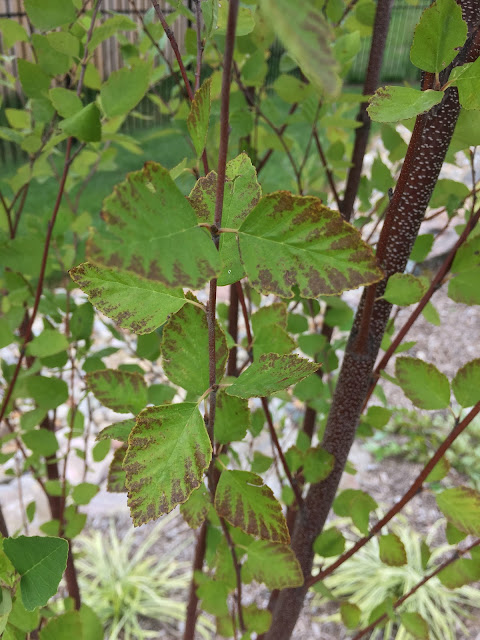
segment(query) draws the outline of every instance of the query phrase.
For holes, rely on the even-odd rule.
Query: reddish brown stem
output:
[[[197,586],[194,575],[195,571],[202,571],[203,567],[206,549],[207,522],[203,522],[198,533],[192,570],[192,578],[190,586],[189,598],[186,611],[186,619],[183,640],[194,640],[196,623],[198,614],[197,610],[199,598],[196,593]]]
[[[230,286],[230,299],[228,321],[228,331],[234,342],[237,343],[238,339],[238,321],[239,301],[238,292],[236,287],[234,284]],[[237,348],[235,344],[230,350],[227,365],[227,376],[237,376]]]
[[[239,623],[242,633],[244,633],[246,629],[243,616],[242,601],[242,589],[241,566],[238,561],[234,543],[232,539],[226,523],[224,519],[220,517],[220,522],[231,553],[233,563],[236,576],[237,590],[237,607]]]
[[[342,209],[342,204],[336,188],[332,170],[330,168],[319,138],[317,130],[315,125],[313,130],[313,134],[318,153],[326,174],[329,185],[335,200],[337,206],[339,211],[343,210]]]

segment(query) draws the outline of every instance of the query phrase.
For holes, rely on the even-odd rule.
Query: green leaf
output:
[[[294,4],[286,0],[261,0],[260,5],[263,14],[291,56],[298,64],[305,75],[322,94],[336,95],[339,89],[338,64],[334,57],[330,42],[332,38],[330,30],[321,10],[317,8],[314,2],[305,2]]]
[[[80,111],[61,121],[59,124],[60,129],[69,136],[73,136],[84,142],[96,142],[101,140],[101,132],[100,113],[98,108],[95,103],[90,103]]]
[[[112,461],[111,462],[109,468],[107,480],[107,491],[113,493],[123,493],[127,491],[126,484],[126,474],[123,465],[128,446],[125,444],[115,450]]]
[[[130,433],[136,421],[132,418],[108,426],[102,429],[97,435],[96,440],[114,439],[123,442],[127,442]]]
[[[88,47],[90,54],[103,41],[115,35],[119,31],[129,31],[138,29],[136,23],[126,16],[122,15],[114,15],[98,26],[94,30],[90,41]]]
[[[161,349],[163,360],[163,368],[170,381],[182,387],[193,394],[200,396],[209,388],[208,329],[206,312],[198,307],[191,304],[187,304],[170,318],[163,330]],[[215,326],[216,348],[216,363],[217,383],[221,380],[223,376],[228,355],[228,350],[225,335],[217,322]],[[196,300],[192,294],[186,294],[192,300]]]
[[[82,482],[74,487],[72,493],[72,497],[75,503],[79,505],[87,505],[99,491],[99,486],[86,482]]]
[[[107,81],[103,83],[100,92],[101,103],[105,113],[109,118],[126,114],[134,108],[140,101],[148,90],[151,72],[151,67],[149,63],[143,62],[138,62],[131,68],[124,67],[110,74]]]
[[[413,88],[400,86],[386,86],[378,89],[370,100],[367,110],[372,120],[378,122],[396,122],[414,117],[428,111],[435,105],[441,102],[443,98],[444,92],[431,90],[421,91]]]
[[[33,611],[36,607],[46,605],[49,599],[57,592],[58,586],[66,567],[68,552],[68,542],[62,538],[34,536],[30,537],[20,536],[16,538],[8,538],[3,541],[4,551],[16,570],[21,576],[20,587],[23,603],[27,611]]]
[[[444,491],[437,494],[436,497],[438,507],[449,521],[459,530],[471,535],[480,536],[480,493],[467,487],[462,486],[444,490]]]
[[[403,543],[397,535],[390,533],[379,537],[379,548],[380,558],[382,562],[390,566],[401,566],[407,564],[407,555]]]
[[[421,262],[425,260],[430,252],[432,248],[434,240],[433,234],[421,234],[423,235],[418,235],[416,239],[410,255],[410,260],[417,262]],[[431,203],[430,201],[430,206],[434,206]],[[438,186],[438,180],[437,183]]]
[[[395,374],[398,382],[405,394],[412,402],[416,406],[422,409],[430,410],[447,408],[450,404],[450,386],[447,377],[438,370],[433,364],[427,363],[422,360],[410,357],[400,357],[396,359],[395,368]]]
[[[289,546],[260,540],[254,542],[248,546],[248,558],[242,567],[258,582],[263,583],[270,589],[281,589],[298,587],[302,585],[304,581],[302,570],[294,553]]]
[[[148,403],[155,405],[167,404],[171,402],[176,394],[176,390],[170,386],[166,384],[154,384],[149,387],[147,391],[148,397]]]
[[[315,553],[323,557],[331,557],[341,555],[345,548],[345,539],[343,535],[336,527],[332,527],[323,531],[317,537],[314,542],[313,547]]]
[[[3,45],[5,54],[16,42],[28,42],[28,35],[25,30],[25,29],[20,23],[13,19],[1,18],[0,21],[0,31],[2,34]]]
[[[226,178],[222,214],[222,228],[238,229],[244,220],[260,199],[261,195],[261,188],[257,180],[256,170],[247,154],[243,153],[226,164]],[[198,180],[189,196],[189,200],[197,215],[199,222],[213,224],[215,208],[217,181],[217,175],[213,170],[205,177]],[[236,282],[244,276],[245,272],[240,260],[237,240],[234,234],[230,233],[220,233],[219,251],[222,264],[222,269],[218,279],[218,284],[222,286]]]
[[[429,322],[435,326],[441,326],[441,319],[439,313],[432,303],[429,301],[426,305],[422,311],[423,317]]]
[[[427,622],[419,613],[415,612],[405,612],[400,615],[403,627],[415,638],[422,640],[428,640],[430,636],[429,635],[429,627]]]
[[[472,305],[473,304],[480,304],[480,234],[473,238],[462,245],[457,252],[453,262],[451,270],[457,276],[450,280],[448,290],[448,296],[456,302]]]
[[[253,458],[250,470],[254,473],[259,474],[266,472],[269,469],[273,462],[273,458],[265,455],[258,451],[254,451]]]
[[[451,546],[457,544],[465,538],[467,534],[458,530],[451,522],[447,522],[446,529],[445,533],[447,541]]]
[[[474,62],[454,68],[450,76],[449,81],[453,86],[457,86],[459,95],[459,101],[462,107],[466,109],[480,109],[480,100],[479,96],[480,86],[480,58]]]
[[[36,376],[30,376],[19,383],[16,388],[15,393],[16,397],[29,397],[33,398],[40,409],[53,409],[67,401],[69,396],[68,387],[65,381],[52,377]]]
[[[384,298],[390,303],[401,306],[407,306],[418,302],[422,297],[426,290],[425,282],[410,274],[404,274],[396,273],[389,277],[384,295]]]
[[[439,572],[438,577],[441,583],[449,589],[456,589],[470,583],[478,581],[480,578],[480,564],[478,561],[466,558],[460,558],[449,565]]]
[[[334,457],[325,450],[320,447],[316,447],[314,448],[310,448],[305,454],[303,464],[303,471],[306,482],[313,483],[317,483],[327,478],[330,474],[334,467],[335,461]]]
[[[333,506],[333,511],[338,515],[344,517],[351,517],[353,522],[363,535],[368,535],[369,513],[377,508],[377,504],[373,498],[368,494],[360,490],[348,489],[341,492],[335,499]]]
[[[30,98],[41,98],[47,95],[50,83],[50,78],[39,66],[21,58],[17,60],[19,79],[23,90],[26,96]]]
[[[109,440],[106,440],[99,442],[93,447],[92,452],[92,457],[95,462],[100,462],[106,457],[110,450],[110,444],[111,444]]]
[[[228,611],[227,598],[230,590],[228,585],[224,582],[213,579],[210,579],[202,584],[197,588],[197,596],[202,600],[202,608],[207,612],[215,616],[228,616]]]
[[[107,227],[106,234],[97,229],[90,237],[87,250],[90,260],[101,266],[132,272],[142,277],[161,282],[170,287],[184,287],[199,288],[218,273],[220,266],[219,257],[208,231],[197,226],[197,220],[193,209],[172,180],[167,170],[154,162],[147,162],[143,170],[129,174],[125,181],[116,186],[114,193],[105,200],[102,215]]]
[[[224,470],[220,477],[215,496],[215,508],[218,515],[224,518],[232,525],[238,527],[248,534],[267,540],[284,544],[289,544],[290,538],[284,516],[280,505],[275,498],[270,488],[264,484],[262,478],[252,472]]]
[[[467,25],[462,18],[462,8],[453,0],[438,0],[423,12],[421,19],[415,30],[414,38],[410,54],[410,58],[413,64],[422,70],[434,73],[439,72],[450,64],[458,54],[457,49],[463,45],[467,37]]]
[[[96,371],[87,374],[86,379],[87,387],[103,405],[110,409],[119,413],[132,413],[136,414],[144,408],[147,403],[147,392],[145,382],[141,374],[109,369]]]
[[[287,305],[281,302],[277,302],[267,306],[262,307],[252,314],[251,318],[252,332],[257,333],[263,329],[270,329],[274,326],[278,326],[283,329],[286,329],[287,323]]]
[[[70,331],[74,339],[79,340],[87,340],[90,336],[92,332],[94,319],[94,310],[92,306],[89,302],[77,306],[71,315],[70,320]]]
[[[205,25],[206,32],[207,38],[210,38],[217,26],[218,16],[218,8],[219,6],[217,0],[202,0],[201,5],[202,13]]]
[[[187,117],[187,127],[191,138],[193,142],[197,157],[201,156],[206,145],[209,122],[211,100],[210,95],[211,79],[209,78],[203,82],[199,90],[195,94],[194,99],[191,103],[190,112]]]
[[[447,458],[444,455],[434,467],[425,480],[425,482],[437,482],[445,477],[448,473],[450,469],[450,464]]]
[[[55,433],[46,429],[40,428],[42,429],[34,429],[22,435],[22,439],[26,446],[36,454],[47,457],[52,456],[57,451],[59,446]]]
[[[42,31],[50,30],[70,22],[75,22],[76,18],[76,10],[71,0],[24,0],[24,6],[29,19],[36,28]]]
[[[301,297],[315,298],[322,294],[334,294],[378,281],[382,276],[370,248],[362,240],[357,230],[343,220],[339,213],[325,207],[317,198],[296,196],[286,192],[276,192],[263,197],[241,226],[238,233],[241,258],[252,286],[264,294],[274,293],[279,296],[289,298],[294,295],[293,286],[298,285]]]
[[[186,502],[180,505],[180,511],[187,524],[193,529],[197,529],[205,520],[210,509],[211,504],[208,491],[203,483],[198,489],[194,490]]]
[[[320,365],[294,355],[282,355],[272,353],[261,356],[258,361],[254,361],[226,390],[227,394],[244,398],[268,396],[280,390],[285,389],[301,380],[317,370]]]
[[[36,56],[39,65],[48,75],[53,76],[61,75],[67,73],[71,67],[72,61],[70,57],[60,52],[52,47],[49,40],[46,36],[34,33],[31,37]]]
[[[245,399],[227,395],[223,389],[217,391],[217,399],[215,419],[215,440],[222,444],[227,444],[233,441],[241,441],[245,436],[250,425],[250,411],[248,405],[248,401]]]
[[[104,640],[103,626],[98,616],[91,608],[84,604],[82,604],[78,613],[80,616],[83,640]]]
[[[356,605],[352,603],[348,602],[343,602],[340,606],[340,611],[343,624],[349,629],[353,629],[357,627],[360,621],[361,616],[361,612],[360,608]]]
[[[465,407],[470,407],[480,402],[480,359],[476,359],[469,362],[459,369],[452,382],[452,388],[456,399],[460,406]]]
[[[200,486],[204,472],[208,468],[212,453],[211,445],[202,416],[196,403],[182,403],[148,408],[137,416],[136,424],[129,437],[129,444],[123,467],[126,473],[126,483],[128,491],[128,503],[135,526],[140,525],[171,511],[176,505],[186,501],[194,489]]]
[[[51,47],[60,53],[70,56],[79,56],[80,44],[78,37],[65,31],[58,31],[47,34],[47,39]]]
[[[168,288],[160,283],[145,279],[130,273],[117,270],[101,268],[87,262],[74,268],[69,271],[71,278],[88,296],[91,303],[103,313],[115,321],[117,325],[130,330],[140,335],[148,334],[166,322],[170,314],[177,312],[187,302],[181,288]]]
[[[66,336],[57,331],[50,329],[45,329],[41,334],[33,339],[27,346],[27,354],[36,357],[42,358],[59,353],[68,349],[69,344]]]
[[[63,640],[69,638],[79,637],[84,640],[85,636],[82,634],[81,619],[80,615],[78,611],[69,611],[54,618],[50,619],[40,632],[39,636],[41,640]]]

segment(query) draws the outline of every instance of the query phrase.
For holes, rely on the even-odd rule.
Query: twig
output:
[[[257,164],[256,168],[257,176],[267,163],[273,153],[273,148],[271,148],[266,151],[264,155]],[[298,103],[293,103],[288,113],[288,116],[292,115],[295,112],[299,105]],[[283,134],[289,124],[285,123],[279,128],[280,133]]]
[[[246,629],[243,617],[242,602],[242,587],[241,568],[236,554],[235,547],[226,523],[224,519],[220,517],[220,522],[231,553],[236,576],[237,590],[237,607],[239,623],[242,633],[244,633]]]
[[[195,579],[195,571],[202,571],[203,567],[206,550],[206,545],[207,523],[204,521],[198,533],[192,570],[192,578],[190,586],[189,598],[186,611],[186,619],[183,640],[194,640],[195,629],[197,618],[197,610],[199,598],[196,593],[197,585]]]
[[[196,67],[195,74],[195,92],[200,88],[201,74],[202,59],[204,48],[204,46],[201,35],[202,17],[201,11],[200,0],[194,0],[195,5],[196,25],[197,49]]]
[[[339,211],[342,209],[341,202],[340,198],[338,194],[333,176],[333,173],[329,167],[327,159],[325,155],[318,135],[317,129],[315,123],[313,131],[313,134],[319,156],[326,173],[327,179],[329,183],[330,187]]]
[[[397,515],[410,500],[418,494],[429,474],[453,443],[463,432],[472,421],[480,412],[480,402],[478,402],[469,412],[465,418],[454,426],[450,433],[430,459],[414,481],[407,492],[403,496],[370,531],[367,536],[357,541],[348,551],[343,554],[331,565],[306,581],[306,586],[309,587],[328,576],[366,544],[375,535],[396,515]]]
[[[480,544],[480,540],[478,538],[477,540],[464,549],[457,549],[451,557],[439,565],[437,568],[427,575],[405,594],[392,604],[394,610],[399,607],[420,588],[444,569],[457,560],[461,556],[466,554],[472,549]],[[375,627],[389,616],[385,613],[359,632],[354,636],[353,640],[359,640],[375,629]]]

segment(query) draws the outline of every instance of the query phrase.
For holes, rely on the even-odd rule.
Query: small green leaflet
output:
[[[274,303],[273,305],[262,307],[252,315],[251,321],[254,338],[253,350],[254,360],[267,353],[271,352],[281,354],[290,353],[296,346],[294,341],[286,331],[287,319],[287,309],[285,303]],[[298,317],[303,319],[303,315]]]
[[[280,505],[275,498],[270,488],[264,484],[262,478],[252,472],[233,470],[224,470],[220,477],[215,496],[215,508],[218,515],[234,526],[238,527],[248,534],[273,542],[278,542],[282,544],[289,544],[290,538],[286,522]]]
[[[206,32],[207,38],[210,38],[215,29],[216,29],[218,17],[218,4],[217,0],[202,0],[201,5],[202,13],[205,25]]]
[[[126,474],[126,484],[128,491],[128,503],[135,526],[143,524],[171,511],[176,505],[185,502],[193,491],[201,484],[204,472],[209,466],[212,454],[211,444],[206,430],[203,418],[196,403],[181,403],[148,408],[137,416],[136,424],[129,437],[129,444],[123,467]]]
[[[76,10],[74,5],[71,0],[54,1],[50,0],[25,0],[24,5],[29,19],[38,30],[47,31],[55,28],[67,23],[75,22],[76,18]]]
[[[335,499],[333,506],[333,511],[338,515],[344,517],[351,517],[353,522],[363,535],[368,535],[369,513],[377,508],[378,506],[374,499],[368,494],[360,490],[348,489],[341,492]]]
[[[128,329],[139,335],[150,333],[167,321],[169,315],[179,310],[187,302],[181,288],[168,288],[158,282],[147,280],[132,273],[98,267],[87,262],[80,265],[70,270],[70,275],[72,279],[88,296],[91,303],[103,313],[115,321],[118,326]]]
[[[298,382],[316,371],[320,365],[295,355],[281,355],[273,353],[261,355],[258,361],[254,361],[225,391],[230,395],[245,398],[267,396],[284,389]]]
[[[67,612],[50,619],[42,629],[39,634],[40,640],[59,640],[69,638],[80,638],[85,640],[82,631],[81,617],[78,611],[67,611]]]
[[[428,410],[441,409],[447,408],[450,403],[450,385],[447,377],[438,370],[433,364],[427,363],[422,360],[410,357],[398,357],[395,363],[395,373],[398,383],[408,398],[419,408]]]
[[[189,303],[173,315],[163,329],[163,336],[161,348],[164,371],[170,381],[182,387],[193,394],[200,396],[209,388],[208,329],[206,314],[204,310]],[[221,380],[223,376],[228,355],[228,350],[225,335],[217,322],[215,327],[216,343],[216,361],[217,383]],[[194,301],[196,300],[192,294],[187,294],[187,298]]]
[[[196,93],[194,99],[191,104],[189,115],[187,117],[187,127],[191,138],[193,142],[197,157],[201,156],[206,145],[210,113],[210,108],[211,100],[210,95],[211,79],[207,78]]]
[[[295,196],[288,192],[282,191],[264,196],[239,228],[238,234],[241,259],[252,286],[263,294],[273,294],[290,299],[294,294],[292,287],[298,284],[300,296],[308,298],[315,298],[323,294],[335,294],[380,280],[383,274],[376,264],[375,258],[370,248],[361,238],[357,230],[341,218],[340,214],[322,205],[319,199],[312,197]]]
[[[477,59],[475,62],[466,64],[453,69],[449,79],[449,85],[457,86],[459,94],[459,101],[462,107],[466,109],[480,109],[480,99],[479,95],[480,89],[480,59]]]
[[[401,614],[401,621],[404,628],[415,638],[422,640],[429,640],[430,637],[429,632],[429,626],[425,619],[418,613],[409,611]]]
[[[348,602],[343,602],[340,607],[340,611],[343,624],[349,629],[353,629],[357,627],[360,621],[361,617],[361,612],[360,608],[356,605],[352,603]]]
[[[293,3],[289,0],[261,0],[260,7],[264,16],[268,18],[269,23],[292,57],[298,64],[304,74],[322,94],[337,95],[340,84],[338,73],[338,64],[334,56],[330,43],[332,36],[329,26],[324,17],[321,10],[317,8],[313,2]]]
[[[261,188],[257,180],[256,170],[247,154],[243,153],[226,164],[226,178],[222,214],[222,228],[238,229],[244,220],[260,199],[261,195]],[[217,181],[217,172],[211,171],[208,175],[198,180],[189,196],[189,200],[197,215],[199,222],[213,224],[215,208]],[[222,286],[233,283],[241,279],[246,274],[240,260],[237,240],[234,233],[222,233],[220,237],[219,250],[222,263],[222,269],[218,279],[218,284]]]
[[[345,539],[342,533],[336,527],[332,527],[323,531],[317,537],[314,542],[313,547],[315,553],[324,557],[331,557],[341,555],[345,548]]]
[[[217,393],[217,399],[215,419],[215,440],[222,444],[227,444],[232,441],[241,441],[245,436],[250,425],[250,411],[248,405],[248,400],[228,395],[221,388]]]
[[[379,536],[379,548],[380,558],[382,562],[390,566],[401,566],[407,564],[407,556],[405,548],[402,542],[398,536],[392,533]]]
[[[248,547],[248,560],[241,566],[247,575],[258,582],[262,582],[270,589],[281,589],[298,587],[302,585],[304,581],[302,571],[298,561],[295,555],[289,546],[281,544],[261,540],[251,543]]]
[[[420,114],[428,111],[435,105],[441,102],[444,95],[443,91],[426,90],[422,91],[408,87],[398,86],[386,86],[378,89],[370,100],[367,110],[372,120],[376,122],[396,122],[414,117]]]
[[[55,330],[49,329],[45,329],[40,335],[34,337],[32,341],[27,344],[27,354],[40,358],[44,358],[59,353],[68,349],[69,344],[66,336]]]
[[[478,581],[480,578],[480,563],[476,560],[465,558],[460,558],[444,568],[438,575],[438,577],[443,585],[450,589],[455,589],[469,583]]]
[[[114,439],[123,442],[127,442],[130,433],[135,423],[135,419],[129,419],[110,425],[104,428],[100,431],[96,437],[96,440]]]
[[[33,611],[36,607],[46,605],[49,599],[57,592],[58,586],[66,567],[68,552],[68,542],[62,538],[34,536],[30,537],[20,536],[16,538],[6,538],[3,542],[3,549],[16,570],[21,576],[20,587],[23,603],[27,611]]]
[[[448,473],[450,469],[450,464],[447,458],[443,456],[434,467],[425,480],[425,482],[437,482],[445,477]]]
[[[392,304],[403,306],[407,306],[418,302],[422,297],[426,290],[426,286],[424,282],[411,274],[404,274],[396,273],[389,277],[384,295],[385,299]]]
[[[111,118],[117,116],[125,115],[137,105],[148,90],[151,72],[151,63],[138,61],[132,68],[124,67],[111,73],[106,82],[102,84],[100,93],[101,103],[107,117]]]
[[[59,124],[60,129],[69,136],[73,136],[84,142],[96,142],[101,140],[101,131],[100,112],[95,103],[91,103],[78,112],[63,120]]]
[[[126,180],[116,186],[113,193],[104,202],[102,217],[105,222],[104,228],[93,231],[87,245],[88,259],[98,265],[127,271],[148,279],[158,281],[170,287],[184,287],[200,288],[220,271],[220,259],[209,234],[206,230],[198,227],[195,212],[172,180],[168,171],[155,162],[147,162],[142,170],[128,174]]]
[[[457,402],[463,407],[470,407],[480,402],[480,359],[476,359],[469,362],[459,369],[452,382],[452,388]]]
[[[415,30],[414,38],[410,54],[410,58],[413,64],[422,70],[434,73],[439,72],[450,64],[458,53],[457,49],[463,45],[467,37],[467,25],[462,18],[462,8],[453,0],[438,0],[423,12],[421,19]]]
[[[480,304],[480,235],[477,235],[459,248],[454,259],[451,270],[456,276],[450,280],[448,290],[448,296],[456,302],[472,305],[473,304]]]
[[[87,374],[86,379],[87,387],[103,405],[110,409],[119,413],[132,413],[136,414],[144,408],[147,403],[147,391],[144,379],[139,373],[135,373],[124,371],[107,369],[97,371]]]
[[[437,505],[449,522],[450,522],[459,530],[465,533],[477,536],[480,536],[480,493],[467,487],[462,486],[446,490],[436,495]]]

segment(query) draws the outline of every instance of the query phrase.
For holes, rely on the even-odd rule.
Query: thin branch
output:
[[[234,544],[224,518],[220,518],[220,522],[231,553],[231,554],[236,576],[237,590],[237,609],[240,628],[242,633],[244,633],[246,629],[243,616],[242,601],[242,589],[241,566],[238,561]]]
[[[335,183],[332,170],[329,167],[327,159],[325,155],[318,135],[316,123],[313,130],[313,134],[319,156],[326,173],[327,179],[339,211],[343,210],[342,209],[342,205]]]
[[[201,11],[200,0],[194,0],[195,5],[196,25],[197,51],[196,65],[195,76],[195,91],[199,90],[201,78],[201,72],[202,60],[204,48],[204,44],[201,37],[202,17]]]
[[[437,568],[427,575],[405,594],[392,604],[394,610],[401,606],[405,601],[430,580],[451,564],[467,553],[472,549],[480,544],[480,539],[478,539],[464,549],[457,549],[451,557],[436,567]],[[359,640],[364,637],[370,632],[374,630],[377,625],[387,619],[388,614],[383,614],[366,627],[360,631],[354,636],[353,640]]]
[[[183,640],[194,640],[197,617],[197,610],[199,598],[196,593],[197,585],[195,578],[195,571],[202,571],[203,567],[206,550],[206,545],[207,523],[204,521],[198,533],[193,564],[192,571],[192,578],[190,586],[189,598],[186,611],[185,626]]]
[[[264,168],[268,161],[271,157],[273,153],[273,148],[271,148],[266,151],[264,155],[259,161],[256,166],[257,176],[263,168]],[[288,113],[288,116],[292,115],[295,112],[299,105],[298,103],[293,103]],[[283,134],[289,124],[285,123],[279,128],[280,133]]]
[[[343,21],[347,15],[348,15],[358,2],[358,0],[351,0],[344,10],[341,17],[340,18],[334,25],[336,27],[340,25]]]
[[[164,61],[168,68],[170,75],[175,76],[179,81],[178,73],[174,70],[172,65],[165,53],[161,48],[158,43],[153,37],[150,32],[147,25],[146,25],[142,15],[137,6],[135,0],[128,0],[133,9],[137,17],[140,21],[143,29],[148,38],[159,54]],[[180,82],[177,83],[180,84]]]
[[[427,477],[439,461],[445,454],[454,442],[463,432],[477,415],[480,413],[480,402],[478,402],[469,412],[465,418],[454,426],[450,433],[430,459],[414,481],[408,490],[398,502],[388,511],[386,515],[373,526],[368,535],[356,542],[348,551],[343,554],[331,565],[306,581],[306,586],[310,587],[314,584],[324,579],[333,572],[361,548],[403,509],[403,507],[415,497],[422,488]]]
[[[187,93],[190,100],[193,100],[194,96],[187,74],[177,42],[174,34],[167,22],[164,14],[159,4],[158,0],[151,0],[156,13],[169,40],[180,69]]]

